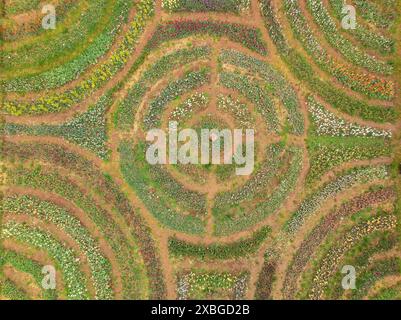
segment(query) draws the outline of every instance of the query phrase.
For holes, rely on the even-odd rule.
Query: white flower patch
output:
[[[254,120],[247,107],[246,104],[241,103],[238,99],[232,98],[231,96],[219,95],[218,98],[218,109],[231,113],[240,126],[244,128],[251,128],[254,123]]]
[[[250,10],[250,0],[239,0],[238,7],[239,11],[242,12],[246,12]]]
[[[350,136],[371,137],[376,137],[391,138],[392,134],[391,130],[382,130],[378,129],[368,126],[363,126],[355,123],[351,123],[344,120],[335,115],[331,112],[327,110],[321,105],[311,96],[307,100],[308,109],[311,115],[313,122],[316,127],[316,133],[319,135],[324,135],[344,137]]]
[[[208,96],[204,93],[196,93],[190,97],[181,104],[174,109],[171,114],[170,120],[174,120],[178,121],[182,120],[187,119],[193,115],[194,111],[197,111],[202,110],[206,108],[209,100]]]
[[[180,6],[180,1],[178,0],[163,0],[162,3],[162,8],[167,10],[169,11],[173,11],[179,8]]]
[[[314,213],[326,200],[333,197],[337,194],[359,183],[366,183],[367,181],[371,181],[375,179],[384,179],[388,178],[388,171],[386,166],[380,165],[382,166],[370,167],[364,167],[353,169],[333,180],[329,182],[305,199],[295,212],[287,223],[286,227],[286,231],[291,234],[295,234],[304,223],[308,217]]]

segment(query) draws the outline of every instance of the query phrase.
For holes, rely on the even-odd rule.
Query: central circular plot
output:
[[[213,64],[193,64],[178,72],[172,77],[164,79],[150,87],[148,93],[137,105],[132,137],[122,142],[120,146],[121,169],[126,180],[134,189],[151,213],[165,226],[176,231],[197,235],[211,233],[216,236],[225,236],[250,228],[278,210],[295,187],[302,167],[303,147],[298,145],[291,136],[298,135],[294,113],[285,99],[297,97],[279,91],[292,90],[282,77],[261,60],[255,60],[264,66],[260,77],[251,76],[243,69],[253,64],[252,58],[237,51],[224,50],[218,56],[219,66],[212,68]],[[275,91],[274,86],[281,88]]]

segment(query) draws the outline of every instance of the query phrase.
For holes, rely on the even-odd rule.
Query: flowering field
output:
[[[2,213],[0,220],[0,299],[90,300],[203,299],[345,299],[401,299],[401,143],[401,0],[351,0],[345,8],[343,0],[133,0],[54,0],[48,1],[6,0],[1,3],[0,93],[2,133],[1,153]],[[164,148],[153,154],[158,161],[149,161],[149,151],[164,140],[160,133],[167,133]],[[207,146],[188,147],[189,142],[206,132]],[[252,132],[252,149],[247,143],[245,132]],[[251,170],[244,175],[237,172],[251,163]],[[235,132],[244,134],[235,145]],[[227,157],[221,148],[232,147]],[[351,26],[354,13],[357,25]]]

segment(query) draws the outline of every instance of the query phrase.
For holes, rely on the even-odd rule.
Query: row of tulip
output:
[[[170,21],[159,25],[152,37],[149,41],[147,45],[148,48],[154,48],[160,45],[162,42],[185,38],[190,36],[199,35],[207,35],[213,37],[226,37],[231,41],[236,42],[251,50],[263,55],[267,55],[267,50],[266,45],[261,35],[260,30],[235,23],[229,23],[210,20],[179,20],[175,21]]]
[[[331,247],[319,265],[313,279],[312,285],[310,289],[309,296],[310,299],[320,299],[323,297],[324,291],[328,283],[331,276],[336,272],[336,268],[342,256],[363,238],[377,231],[395,230],[397,224],[397,220],[396,216],[387,214],[389,215],[382,215],[374,217],[367,221],[359,224],[355,226],[345,234],[338,241],[333,247]]]
[[[207,93],[195,93],[189,97],[184,101],[174,108],[174,109],[169,116],[169,120],[174,121],[181,122],[189,119],[194,116],[195,113],[206,109],[208,105],[210,99]]]
[[[367,22],[372,24],[379,28],[387,29],[391,27],[396,20],[397,12],[393,8],[398,5],[395,0],[385,0],[381,2],[376,2],[369,0],[354,0],[354,3],[358,11],[361,15]]]
[[[34,280],[36,286],[41,287],[42,285],[43,275],[42,270],[44,266],[36,261],[29,258],[24,255],[19,253],[15,251],[7,250],[3,250],[0,259],[0,266],[4,266],[8,265],[13,267],[16,270],[30,275]],[[60,291],[60,283],[58,287],[56,282],[56,289],[51,289],[51,288],[41,291],[41,295],[40,297],[44,300],[56,300],[58,296],[58,291]],[[4,293],[4,287],[2,287],[2,296]]]
[[[342,164],[356,160],[369,160],[382,157],[387,157],[391,155],[391,146],[390,142],[381,138],[350,137],[346,138],[338,137],[310,137],[307,144],[310,161],[310,168],[307,179],[307,183],[311,183],[319,179],[323,174],[336,167]]]
[[[261,271],[259,272],[258,279],[256,283],[255,294],[255,299],[258,300],[271,300],[271,295],[277,266],[276,263],[272,262],[264,261]]]
[[[247,288],[249,275],[245,272],[239,274],[235,274],[227,272],[207,272],[200,270],[195,270],[178,275],[177,286],[178,299],[182,300],[195,299],[199,300],[206,299],[212,299],[214,298],[239,300],[243,299]]]
[[[394,82],[387,80],[375,75],[360,71],[350,65],[345,65],[329,54],[325,48],[321,45],[303,15],[300,8],[298,1],[294,0],[286,0],[285,5],[286,13],[295,34],[302,43],[307,52],[311,55],[314,60],[321,68],[329,73],[346,86],[354,90],[362,93],[370,97],[389,100],[393,98],[395,92]]]
[[[13,47],[10,43],[1,54],[6,62],[3,75],[8,77],[4,84],[4,90],[19,93],[57,88],[79,77],[90,66],[96,64],[99,59],[107,53],[115,41],[124,24],[127,20],[132,4],[123,0],[114,1],[102,0],[87,4],[81,3],[72,11],[67,26],[60,21],[60,13],[57,7],[57,29],[50,35],[41,40],[42,36],[29,37],[29,39],[20,39],[22,45],[17,41]],[[87,40],[93,36],[92,42]]]
[[[398,112],[393,108],[383,108],[383,106],[369,104],[364,101],[348,95],[341,90],[337,88],[331,83],[325,81],[317,77],[312,67],[304,57],[296,50],[290,46],[283,34],[283,28],[278,20],[272,0],[261,0],[260,5],[261,13],[268,31],[282,58],[296,78],[308,85],[311,90],[322,98],[333,107],[348,114],[358,116],[363,119],[378,122],[394,122],[398,117]]]
[[[137,13],[130,25],[129,31],[125,34],[122,42],[115,51],[113,51],[106,61],[95,67],[91,71],[85,79],[81,80],[76,86],[61,93],[52,93],[43,98],[43,96],[30,102],[7,100],[3,103],[3,110],[8,114],[19,116],[25,114],[40,114],[52,112],[57,112],[67,109],[81,101],[92,94],[97,89],[103,86],[120,70],[126,65],[128,58],[134,49],[139,38],[143,31],[148,20],[153,16],[154,10],[154,0],[142,0],[136,4]]]
[[[91,276],[95,291],[95,299],[112,299],[114,295],[112,288],[111,264],[104,256],[99,247],[97,242],[86,228],[82,225],[80,221],[69,212],[48,201],[42,201],[38,198],[29,196],[15,196],[3,199],[3,208],[8,214],[17,215],[28,215],[48,223],[54,224],[57,228],[63,231],[71,237],[77,243],[84,254],[87,260],[91,270]]]
[[[248,70],[252,73],[260,76],[267,83],[266,87],[269,91],[270,94],[279,98],[285,107],[288,114],[287,116],[288,124],[292,133],[299,135],[304,132],[304,124],[299,101],[296,92],[289,82],[276,70],[270,65],[263,61],[237,51],[232,49],[230,50],[222,50],[218,60],[224,64],[228,64]]]
[[[348,202],[343,204],[339,209],[334,209],[326,216],[312,230],[301,244],[294,255],[286,273],[282,291],[285,298],[290,299],[294,298],[297,290],[296,283],[307,264],[319,246],[329,233],[335,232],[338,226],[344,219],[353,215],[364,209],[380,203],[384,203],[394,199],[395,195],[394,189],[390,188],[387,188],[372,192],[368,192],[352,199]]]
[[[203,12],[208,11],[227,12],[240,13],[249,11],[250,7],[250,0],[162,0],[162,8],[168,12],[191,11],[198,11]]]
[[[28,225],[19,223],[12,221],[7,221],[2,227],[1,239],[12,239],[25,245],[32,246],[38,249],[46,251],[49,255],[57,264],[55,267],[60,270],[63,276],[63,280],[68,298],[74,300],[85,300],[90,298],[88,291],[84,273],[80,269],[79,259],[76,252],[69,248],[49,234],[37,228],[29,227]]]
[[[87,111],[62,124],[54,125],[40,124],[42,125],[24,125],[7,122],[4,127],[4,134],[9,135],[51,136],[61,137],[72,143],[77,144],[77,145],[94,153],[102,159],[107,159],[110,151],[106,145],[107,140],[106,117],[106,113],[112,103],[111,95],[105,95],[100,98],[97,103],[89,107]]]
[[[351,35],[355,36],[365,48],[369,49],[373,49],[382,54],[388,54],[394,52],[394,48],[395,44],[394,40],[385,36],[371,28],[370,28],[368,24],[364,24],[359,20],[354,30],[349,30]],[[343,16],[342,11],[344,2],[341,0],[329,0],[330,5],[333,10],[334,15],[337,19],[341,20]]]
[[[23,155],[27,159],[33,158],[37,161],[50,162],[70,170],[70,178],[65,178],[46,165],[46,171],[37,166],[32,169],[20,168],[12,170],[10,167],[7,172],[7,184],[36,189],[49,193],[53,193],[69,201],[84,212],[88,218],[92,220],[112,249],[120,269],[125,271],[121,274],[123,285],[122,295],[125,299],[146,297],[149,292],[146,292],[148,277],[142,258],[146,261],[144,255],[155,253],[152,247],[152,240],[148,235],[147,239],[140,234],[134,234],[140,247],[135,249],[134,255],[123,230],[114,221],[109,211],[105,210],[104,206],[111,205],[123,215],[129,215],[129,221],[137,220],[136,215],[127,210],[120,210],[119,205],[124,206],[124,196],[120,193],[116,193],[101,173],[97,173],[97,177],[87,173],[91,172],[93,165],[87,161],[81,162],[80,157],[73,153],[65,152],[59,147],[34,144],[32,150],[26,150],[27,145],[22,145],[7,146],[5,151],[7,158]],[[104,198],[107,204],[96,202],[91,192],[96,192]],[[153,267],[157,273],[157,258],[148,262],[148,271]],[[139,223],[132,229],[133,233],[142,227]],[[78,183],[71,180],[71,178],[78,179]],[[83,171],[77,169],[83,167]],[[154,282],[160,275],[155,277]]]
[[[254,232],[249,237],[241,239],[237,241],[225,244],[217,243],[213,243],[209,245],[197,244],[193,244],[183,240],[178,239],[170,236],[168,244],[170,254],[176,257],[190,257],[202,260],[220,260],[237,259],[243,257],[249,256],[255,253],[261,245],[267,238],[271,232],[271,229],[268,225]]]
[[[303,153],[302,149],[295,147],[290,147],[284,150],[276,145],[267,153],[267,159],[260,169],[248,181],[245,185],[232,192],[225,192],[218,194],[212,212],[214,216],[215,228],[215,234],[219,236],[226,235],[245,230],[264,220],[268,216],[272,214],[279,209],[282,204],[294,189],[301,171],[303,163],[302,161]],[[277,179],[277,185],[272,189],[271,182],[273,177]],[[288,168],[284,169],[286,164]]]
[[[354,64],[365,68],[372,72],[375,72],[387,75],[392,74],[394,70],[393,66],[373,56],[363,52],[358,48],[354,46],[352,42],[345,38],[338,29],[336,25],[322,1],[318,0],[307,0],[307,5],[315,21],[320,27],[320,29],[329,43],[335,48],[340,51],[345,58]]]
[[[328,136],[347,137],[352,136],[369,137],[392,138],[392,130],[382,130],[371,127],[349,122],[339,117],[326,109],[311,95],[307,99],[307,105],[313,124],[313,133],[322,136]]]

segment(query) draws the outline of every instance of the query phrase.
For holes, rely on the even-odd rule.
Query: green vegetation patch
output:
[[[249,256],[255,253],[263,242],[266,240],[271,231],[270,227],[266,226],[255,232],[251,235],[251,237],[227,244],[221,244],[217,243],[206,246],[207,245],[199,245],[193,244],[174,238],[169,238],[169,251],[173,256],[184,257],[195,257],[203,260],[208,259],[219,260],[232,259]]]

